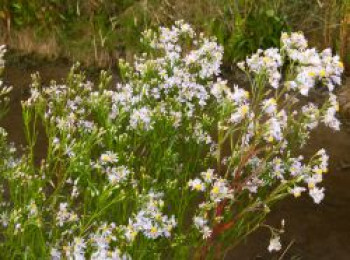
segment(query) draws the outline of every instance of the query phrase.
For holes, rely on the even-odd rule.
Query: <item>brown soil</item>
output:
[[[337,132],[323,126],[318,127],[312,134],[309,142],[303,151],[303,153],[306,157],[313,154],[321,148],[325,148],[330,156],[330,167],[329,174],[325,176],[323,184],[326,190],[326,196],[319,206],[314,204],[311,198],[305,194],[300,198],[296,199],[292,198],[287,199],[277,204],[266,221],[273,226],[280,227],[281,220],[284,219],[286,224],[285,228],[286,232],[281,236],[283,248],[279,253],[271,254],[267,251],[270,235],[269,230],[260,230],[250,236],[240,245],[227,255],[227,259],[251,260],[256,259],[264,259],[323,260],[332,260],[330,259],[345,260],[350,259],[350,167],[350,136],[349,119],[350,111],[349,107],[350,101],[350,77],[338,93],[342,111],[342,126],[341,130]],[[282,250],[291,245],[287,251]]]
[[[305,195],[298,199],[291,198],[281,202],[273,209],[267,221],[274,226],[279,227],[281,219],[285,219],[286,225],[286,232],[282,236],[283,247],[286,248],[289,243],[293,243],[282,259],[325,260],[329,260],[333,259],[342,260],[350,259],[350,188],[350,133],[345,130],[334,132],[324,127],[318,127],[314,132],[305,152],[307,154],[311,154],[323,147],[327,150],[330,156],[330,170],[323,183],[326,189],[326,196],[320,205],[315,205],[309,196]],[[270,235],[268,230],[262,230],[252,235],[229,255],[228,259],[279,259],[283,252],[276,254],[271,254],[267,252],[267,248]]]
[[[334,132],[324,127],[320,127],[313,132],[311,140],[304,152],[306,155],[314,153],[320,148],[324,148],[329,152],[331,161],[329,174],[325,179],[326,197],[320,205],[315,205],[310,198],[306,195],[298,199],[288,199],[280,203],[274,208],[267,221],[278,227],[281,219],[285,219],[286,225],[286,232],[282,237],[283,247],[286,248],[289,243],[293,243],[282,259],[330,259],[345,260],[350,259],[350,160],[350,133],[349,128],[345,127],[339,132]],[[15,86],[12,94],[10,111],[0,124],[8,131],[10,140],[20,144],[25,144],[23,132],[20,101],[28,95],[28,86],[30,82],[30,74],[39,71],[43,82],[47,83],[53,79],[59,81],[63,79],[69,70],[69,65],[62,63],[49,64],[37,66],[21,67],[13,65],[8,66],[5,71],[5,82]],[[268,230],[260,230],[251,236],[226,257],[228,259],[246,260],[251,259],[279,259],[282,253],[276,254],[269,254],[267,250],[270,235]],[[38,153],[42,155],[46,152],[38,146]],[[38,144],[45,142],[44,137],[39,137]]]

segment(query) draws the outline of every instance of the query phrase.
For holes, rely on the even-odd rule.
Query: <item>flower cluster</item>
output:
[[[246,65],[250,71],[257,75],[261,75],[266,74],[268,78],[269,84],[274,88],[278,88],[280,83],[281,78],[281,74],[279,71],[282,65],[282,58],[278,48],[271,48],[264,51],[260,49],[254,54],[251,57],[247,58],[245,63],[239,63],[239,67],[244,70]]]
[[[332,52],[330,48],[320,52],[313,48],[308,50],[307,46],[307,41],[302,33],[293,33],[290,35],[284,33],[281,38],[282,46],[282,51],[285,51],[291,61],[297,65],[297,74],[294,80],[288,81],[285,83],[291,88],[299,90],[302,95],[308,95],[309,90],[314,87],[317,82],[321,81],[328,87],[329,91],[333,91],[335,85],[339,85],[341,81],[341,75],[344,69],[343,63],[340,61],[339,56],[332,56]]]
[[[193,258],[200,251],[203,259],[214,251],[218,254],[262,225],[270,206],[290,193],[296,197],[307,191],[316,204],[320,203],[324,197],[324,189],[321,185],[324,173],[328,171],[328,156],[323,148],[313,157],[305,158],[297,153],[307,143],[311,130],[322,123],[337,131],[341,125],[337,118],[338,104],[333,90],[340,82],[343,65],[328,49],[321,52],[309,48],[303,35],[299,33],[282,34],[281,47],[258,51],[238,65],[244,70],[251,84],[247,86],[230,85],[222,78],[220,67],[224,51],[216,40],[197,33],[186,23],[180,21],[170,28],[161,27],[158,31],[146,31],[142,40],[149,52],[136,57],[133,65],[120,61],[121,81],[115,86],[110,85],[111,77],[103,71],[97,86],[86,79],[77,66],[73,67],[64,84],[52,83],[48,86],[41,86],[39,75],[34,75],[29,99],[22,103],[23,117],[27,146],[20,155],[7,143],[5,130],[0,132],[1,207],[1,260],[24,254],[33,258],[72,259],[171,259]],[[36,146],[39,122],[42,127],[39,132],[47,137],[47,148],[41,163],[37,162]],[[306,100],[321,85],[328,86],[329,97],[317,105]],[[281,246],[278,233],[274,233],[268,250],[279,250]],[[3,46],[0,50],[1,65],[4,51]]]
[[[162,236],[168,238],[171,236],[171,232],[176,225],[176,221],[174,215],[169,218],[167,215],[162,214],[161,210],[164,206],[164,201],[160,198],[162,194],[149,193],[146,198],[147,200],[139,212],[135,216],[134,218],[130,218],[128,226],[125,229],[125,236],[127,240],[134,240],[136,235],[139,233],[141,233],[146,237],[150,239],[156,239]]]
[[[218,203],[224,199],[229,198],[233,198],[233,194],[231,189],[230,189],[228,185],[227,180],[220,178],[216,175],[215,176],[214,171],[213,169],[209,169],[206,171],[201,173],[201,178],[197,178],[189,181],[188,185],[192,190],[203,191],[209,191],[209,196],[211,201],[215,203]]]

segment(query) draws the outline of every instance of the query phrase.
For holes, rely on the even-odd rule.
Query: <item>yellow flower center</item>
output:
[[[323,77],[327,76],[326,75],[326,73],[324,69],[323,68],[320,72],[320,76]]]
[[[269,142],[273,142],[274,139],[273,136],[269,136],[267,140]]]
[[[111,161],[110,160],[110,156],[109,156],[105,154],[104,153],[101,157],[101,160],[105,162]]]
[[[214,186],[212,190],[213,195],[214,194],[218,194],[219,192],[220,191],[218,186]]]
[[[309,189],[313,189],[315,187],[315,183],[313,182],[309,182],[308,185]]]
[[[315,72],[311,71],[308,73],[309,76],[314,77],[315,76]]]
[[[153,226],[150,231],[152,234],[153,234],[157,233],[157,228],[154,226]]]
[[[196,184],[192,187],[196,190],[201,190],[202,189],[202,185],[199,183]]]
[[[157,213],[159,214],[156,214],[155,218],[156,220],[160,220],[161,218],[161,214]]]
[[[268,57],[264,57],[263,60],[265,63],[268,63],[272,60]]]
[[[301,196],[301,192],[297,191],[294,192],[294,197],[297,198]]]
[[[241,108],[241,112],[242,116],[244,116],[248,113],[249,109],[250,108],[246,105],[243,105]]]
[[[322,174],[323,170],[322,172],[322,169],[318,168],[313,171],[317,174]]]

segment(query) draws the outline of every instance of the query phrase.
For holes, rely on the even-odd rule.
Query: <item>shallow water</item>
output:
[[[280,203],[274,208],[267,221],[278,227],[282,218],[286,221],[286,233],[282,235],[283,248],[287,248],[287,244],[292,243],[289,249],[281,259],[330,259],[345,260],[350,259],[350,133],[347,127],[338,132],[334,132],[324,127],[320,127],[314,131],[310,142],[304,151],[305,155],[311,154],[321,148],[325,148],[330,156],[330,170],[324,181],[324,185],[326,189],[326,196],[321,205],[315,205],[309,196],[303,196],[297,199],[288,199]],[[9,139],[17,144],[25,144],[23,132],[20,101],[29,95],[28,86],[31,80],[30,75],[39,70],[43,83],[47,83],[51,80],[62,81],[69,71],[69,65],[62,63],[50,63],[37,66],[22,66],[10,65],[5,69],[4,82],[14,86],[11,98],[11,106],[8,115],[2,120],[1,125],[9,132]],[[237,259],[241,260],[258,259],[279,259],[282,253],[276,254],[268,254],[267,249],[270,235],[268,230],[260,230],[249,237],[232,252],[227,255],[226,259]],[[38,158],[43,157],[45,153],[45,145],[39,145],[37,150]],[[38,144],[46,144],[44,136],[39,136]]]

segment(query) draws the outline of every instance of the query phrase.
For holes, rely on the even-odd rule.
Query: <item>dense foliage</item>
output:
[[[319,185],[328,169],[328,156],[323,148],[310,158],[303,158],[298,152],[308,139],[310,131],[321,122],[337,131],[340,127],[336,117],[337,103],[333,90],[340,82],[343,65],[328,49],[321,52],[307,47],[307,42],[301,33],[281,34],[281,49],[273,48],[260,50],[237,65],[247,74],[251,84],[247,90],[236,86],[230,87],[220,76],[220,68],[223,57],[223,49],[214,39],[199,35],[186,23],[178,22],[170,28],[162,27],[156,31],[146,30],[142,41],[149,51],[136,59],[133,65],[121,61],[123,83],[110,87],[108,74],[102,72],[99,84],[95,87],[74,67],[64,85],[53,83],[49,87],[41,86],[39,76],[34,76],[29,99],[23,102],[23,118],[28,146],[22,156],[6,143],[6,132],[1,130],[1,201],[0,254],[2,259],[146,259],[180,259],[221,257],[242,239],[263,225],[271,229],[270,251],[282,248],[278,237],[283,229],[266,226],[263,222],[272,204],[290,194],[299,197],[302,192],[308,192],[316,204],[324,198],[324,189]],[[300,103],[297,98],[307,99],[309,90],[322,83],[329,91],[329,98],[320,107],[310,102]],[[47,154],[40,165],[35,164],[35,146],[40,122],[48,139]]]
[[[169,26],[176,20],[183,19],[192,23],[197,30],[203,31],[208,35],[215,35],[220,43],[225,49],[224,61],[230,66],[233,60],[237,61],[254,52],[259,48],[279,47],[280,32],[292,30],[298,31],[302,30],[316,37],[314,42],[340,50],[343,39],[340,40],[339,29],[346,11],[347,0],[312,1],[302,0],[291,1],[285,0],[196,0],[192,1],[174,0],[165,1],[157,0],[88,0],[5,0],[0,3],[0,35],[15,49],[23,49],[28,52],[42,52],[46,55],[56,57],[64,56],[74,60],[101,65],[110,65],[119,57],[126,57],[130,61],[134,53],[139,53],[143,49],[139,42],[140,35],[146,28],[155,28],[160,24]]]

